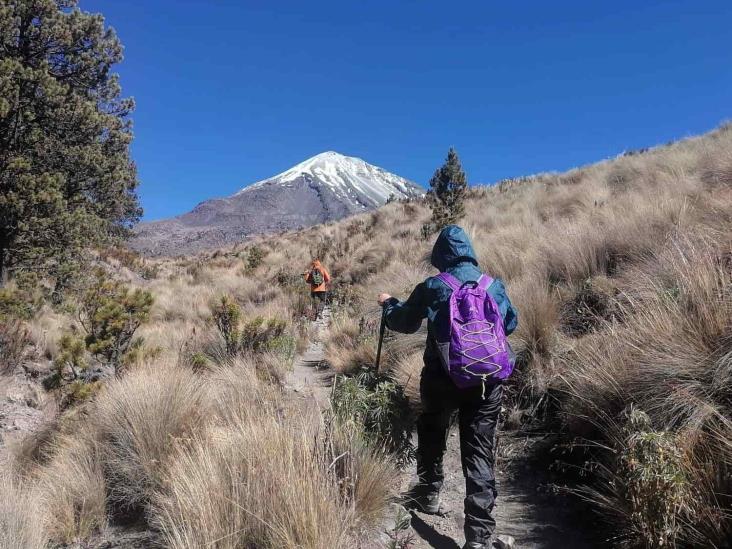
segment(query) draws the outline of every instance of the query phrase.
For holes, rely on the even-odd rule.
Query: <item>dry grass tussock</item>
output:
[[[386,456],[365,444],[357,432],[349,432],[315,410],[285,398],[280,387],[261,375],[259,361],[272,364],[273,356],[237,357],[198,375],[184,366],[162,362],[144,365],[107,384],[95,401],[87,404],[83,418],[76,419],[79,430],[70,435],[56,435],[53,440],[41,442],[43,459],[29,459],[26,469],[27,493],[34,495],[34,515],[44,519],[37,531],[58,543],[71,543],[87,539],[124,515],[141,517],[160,529],[168,546],[196,548],[212,545],[223,547],[326,547],[346,546],[363,532],[377,527],[392,496],[397,472]],[[22,536],[23,507],[19,507],[9,528],[12,536]]]
[[[202,425],[207,415],[204,395],[200,381],[188,371],[171,364],[157,363],[140,368],[117,380],[111,382],[95,403],[93,421],[100,447],[111,502],[122,508],[135,509],[146,505],[155,490],[159,488],[164,468],[171,453],[177,445],[185,443]]]
[[[38,549],[46,546],[48,540],[43,525],[43,518],[39,513],[39,501],[32,489],[28,486],[21,483],[4,472],[0,477],[0,538],[0,549]]]
[[[238,548],[252,546],[278,548],[311,548],[348,546],[356,521],[362,526],[376,526],[391,495],[386,479],[394,479],[394,470],[369,449],[342,438],[330,441],[328,432],[315,412],[294,416],[284,423],[269,415],[254,421],[244,421],[225,430],[213,428],[179,455],[170,468],[166,488],[155,501],[154,514],[168,546],[186,548],[210,546]]]
[[[54,455],[47,465],[41,468],[35,478],[35,487],[39,503],[36,513],[42,513],[46,534],[53,540],[63,543],[71,543],[89,538],[92,534],[105,528],[107,524],[107,485],[105,481],[104,458],[101,445],[88,433],[83,431],[71,436],[66,436],[55,444]]]
[[[178,452],[167,471],[164,487],[155,498],[152,513],[169,546],[188,548],[210,546],[238,548],[251,546],[279,548],[310,548],[346,546],[359,529],[377,525],[392,494],[390,486],[396,472],[384,457],[361,443],[357,434],[349,434],[333,423],[326,423],[317,410],[290,403],[273,387],[259,381],[250,366],[242,362],[213,370],[208,383],[214,420],[187,445]]]

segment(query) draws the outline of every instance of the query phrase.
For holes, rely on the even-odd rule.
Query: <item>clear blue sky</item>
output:
[[[565,169],[608,157],[627,149],[653,145],[711,129],[732,115],[732,4],[729,0],[501,1],[371,0],[365,1],[215,0],[80,0],[81,9],[103,13],[125,43],[125,60],[118,68],[125,94],[136,98],[134,158],[138,164],[146,220],[181,214],[206,198],[231,194],[245,185],[274,174],[326,149],[357,156],[424,185],[451,145],[457,148],[471,183],[488,183],[510,176]]]

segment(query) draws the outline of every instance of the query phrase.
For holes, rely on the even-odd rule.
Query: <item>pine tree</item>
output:
[[[450,148],[445,162],[434,174],[429,182],[430,188],[427,193],[427,200],[432,210],[432,218],[427,231],[423,228],[423,232],[429,233],[440,230],[447,225],[455,223],[464,216],[464,200],[467,189],[467,179],[462,167],[457,153],[454,148]]]
[[[111,72],[112,66],[122,60],[122,47],[113,30],[105,27],[101,15],[81,12],[76,6],[76,0],[10,0],[0,4],[0,284],[6,270],[32,270],[62,279],[68,277],[70,266],[79,262],[84,248],[125,234],[141,214],[136,191],[138,182],[135,166],[130,157],[129,148],[132,138],[130,114],[135,106],[131,99],[122,98],[117,76]]]

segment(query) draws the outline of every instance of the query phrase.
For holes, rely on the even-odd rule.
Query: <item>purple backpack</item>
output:
[[[493,297],[487,290],[494,279],[484,273],[477,282],[462,283],[449,273],[441,273],[436,277],[453,290],[449,300],[449,324],[443,331],[441,341],[437,343],[447,371],[454,383],[460,388],[465,388],[505,379],[512,373],[513,365],[510,348],[505,334],[502,315]]]

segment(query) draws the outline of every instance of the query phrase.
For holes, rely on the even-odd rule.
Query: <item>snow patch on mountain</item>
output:
[[[289,186],[299,179],[329,187],[339,198],[363,209],[384,204],[392,194],[397,198],[413,197],[420,193],[412,182],[366,162],[359,158],[346,156],[333,151],[326,151],[306,160],[275,176],[255,183],[240,190],[235,196],[241,195],[255,189],[270,185]]]

